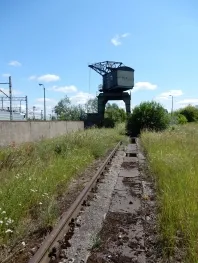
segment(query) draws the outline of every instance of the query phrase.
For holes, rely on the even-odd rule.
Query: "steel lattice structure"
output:
[[[108,73],[112,72],[113,70],[123,66],[125,65],[121,62],[108,61],[104,61],[104,62],[95,63],[88,66],[89,67],[96,71],[98,73],[103,76]]]
[[[12,102],[15,101],[16,101],[20,102],[20,107],[13,107],[12,105],[12,111],[16,110],[18,109],[21,113],[21,102],[26,102],[25,103],[25,107],[26,119],[28,119],[28,100],[27,96],[23,97],[12,97]],[[4,96],[0,97],[1,108],[2,110],[5,109],[4,104],[4,102],[10,102],[10,97],[7,96],[3,97]],[[9,110],[10,112],[10,109]]]
[[[26,101],[27,99],[27,97],[12,97],[12,101]],[[6,101],[10,101],[10,98],[8,97],[0,97],[0,101],[3,101],[1,100]]]

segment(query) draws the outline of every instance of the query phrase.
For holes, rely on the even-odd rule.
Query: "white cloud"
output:
[[[59,86],[54,86],[49,90],[52,90],[56,92],[68,93],[77,92],[77,90],[76,86],[72,85],[68,86],[63,86],[57,87]]]
[[[29,80],[35,80],[37,78],[36,75],[33,75],[29,77]]]
[[[52,74],[48,74],[40,76],[33,75],[28,78],[30,80],[36,80],[40,82],[52,82],[60,80],[60,77],[58,75]]]
[[[13,89],[12,90],[12,95],[18,95],[22,94],[20,91]],[[1,88],[0,86],[0,90],[1,90],[9,96],[9,89],[7,88]],[[1,92],[0,93],[3,95]],[[0,96],[1,96],[1,95],[0,94]]]
[[[129,33],[125,33],[120,35],[118,34],[117,34],[111,39],[111,43],[115,46],[118,46],[122,44],[121,39],[124,38],[128,37],[130,34]]]
[[[10,61],[8,64],[11,66],[15,66],[15,67],[23,65],[19,62],[17,61]]]
[[[46,102],[47,102],[51,104],[55,104],[58,102],[56,100],[49,98],[45,98]],[[44,102],[44,98],[37,98],[36,101],[39,102]]]
[[[183,105],[189,105],[189,104],[193,105],[197,105],[198,103],[198,99],[186,99],[179,101],[176,103]]]
[[[71,103],[74,104],[78,104],[76,105],[80,104],[84,104],[90,99],[95,98],[95,96],[91,94],[83,92],[79,92],[75,95],[70,97]]]
[[[130,36],[130,33],[125,33],[120,36],[123,38]]]
[[[140,90],[153,90],[157,89],[157,85],[153,84],[149,82],[137,82],[136,84],[135,82],[134,89],[133,87],[132,92],[134,92]]]
[[[169,90],[171,91],[164,92],[160,94],[160,95],[155,98],[157,100],[165,100],[170,99],[170,96],[177,97],[183,95],[183,91],[181,90]]]
[[[8,78],[8,77],[12,75],[9,73],[5,73],[1,75],[3,76],[2,77]]]

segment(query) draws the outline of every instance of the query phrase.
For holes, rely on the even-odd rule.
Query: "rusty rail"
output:
[[[109,155],[101,166],[91,180],[85,187],[81,193],[79,195],[75,201],[70,207],[62,216],[59,222],[54,228],[51,233],[47,236],[43,243],[35,254],[29,261],[28,263],[49,263],[50,261],[49,253],[54,249],[58,250],[60,244],[59,241],[63,239],[65,234],[69,229],[69,223],[70,223],[72,219],[76,218],[78,214],[80,211],[82,203],[85,201],[89,194],[91,190],[95,185],[99,177],[103,172],[114,156],[117,150],[121,144],[121,142],[120,141]]]

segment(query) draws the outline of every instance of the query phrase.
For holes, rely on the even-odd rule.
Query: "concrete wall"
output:
[[[52,138],[69,133],[73,131],[82,130],[84,129],[84,122],[78,121],[31,121],[11,121],[13,122],[7,121],[0,121],[0,146],[6,146],[14,142],[18,144],[26,142],[38,141],[44,139]]]

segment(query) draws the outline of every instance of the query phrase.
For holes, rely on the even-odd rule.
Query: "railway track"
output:
[[[62,216],[59,222],[52,231],[46,238],[43,243],[33,257],[29,261],[28,263],[49,263],[53,262],[59,256],[62,239],[63,240],[67,234],[70,237],[72,229],[75,225],[75,219],[78,215],[80,211],[85,204],[87,199],[91,194],[93,192],[97,182],[98,182],[100,177],[108,166],[113,158],[116,152],[121,144],[121,142],[119,142],[103,163],[101,166],[80,194],[75,201],[70,207]]]

